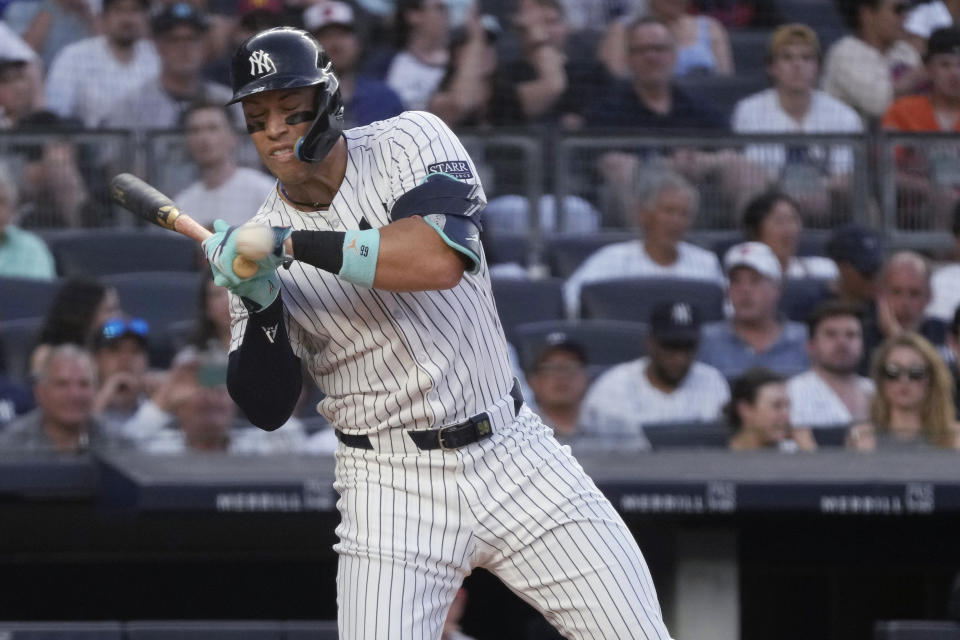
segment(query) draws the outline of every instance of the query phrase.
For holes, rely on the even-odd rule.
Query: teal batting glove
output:
[[[283,251],[283,244],[293,231],[289,228],[273,227],[274,248],[272,252],[255,262],[258,267],[257,273],[249,278],[242,278],[234,272],[232,266],[237,255],[236,244],[238,227],[232,226],[222,220],[217,220],[214,224],[214,234],[202,243],[204,250],[211,267],[215,284],[222,286],[241,297],[250,311],[258,311],[269,306],[279,296],[280,280],[276,271],[278,266],[290,263]]]

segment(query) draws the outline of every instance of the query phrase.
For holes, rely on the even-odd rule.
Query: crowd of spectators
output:
[[[562,278],[566,319],[590,323],[580,293],[592,284],[620,278],[695,280],[721,291],[722,307],[715,315],[678,292],[631,321],[647,328],[639,360],[594,363],[590,345],[562,332],[548,335],[531,358],[520,358],[532,402],[564,442],[651,448],[643,427],[670,422],[724,424],[731,449],[812,450],[825,445],[828,431],[842,430],[842,444],[853,449],[957,446],[960,274],[955,255],[930,257],[909,247],[888,251],[878,230],[874,187],[860,203],[851,196],[858,161],[849,143],[803,142],[804,135],[960,131],[960,29],[954,27],[955,3],[937,1],[913,7],[902,0],[823,0],[824,13],[843,17],[844,30],[780,20],[775,3],[670,0],[581,2],[576,0],[356,0],[11,0],[0,24],[0,128],[22,136],[4,148],[0,174],[0,278],[57,279],[57,264],[44,242],[52,231],[117,224],[106,195],[107,178],[131,159],[115,146],[90,144],[75,134],[120,131],[153,145],[134,165],[205,225],[220,217],[236,225],[251,217],[275,184],[245,149],[238,108],[229,106],[229,54],[245,37],[270,26],[294,24],[312,32],[329,53],[340,81],[347,126],[360,126],[412,109],[433,111],[452,127],[541,133],[606,132],[663,136],[664,146],[637,151],[616,143],[577,160],[578,179],[593,187],[561,201],[547,192],[532,212],[513,175],[504,175],[489,153],[477,157],[489,193],[491,235],[537,227],[547,234],[616,228],[636,234],[602,247]],[[242,453],[329,452],[336,443],[313,409],[318,391],[304,388],[302,408],[285,428],[268,435],[252,428],[225,393],[229,320],[224,292],[200,273],[197,316],[178,332],[124,312],[114,289],[94,279],[65,280],[37,332],[25,377],[0,369],[0,446],[78,451],[99,443],[165,454],[194,450]],[[960,159],[955,142],[895,148],[896,220],[924,230],[952,231],[960,247]],[[785,133],[791,140],[698,146],[669,144],[669,136],[703,137]],[[719,220],[702,215],[708,204],[725,212],[721,227],[741,233],[732,244],[712,245],[696,233]],[[765,33],[760,66],[735,55],[734,45],[745,28]],[[827,227],[831,236],[812,252],[801,246],[810,228]],[[516,263],[496,276],[535,280],[542,274]],[[732,101],[710,91],[737,82],[743,89]],[[159,344],[172,356],[158,361]]]

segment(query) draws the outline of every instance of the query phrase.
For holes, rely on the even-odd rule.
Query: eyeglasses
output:
[[[882,374],[885,379],[890,381],[901,380],[904,376],[911,381],[921,381],[926,379],[929,375],[929,369],[925,366],[902,367],[894,364],[887,364],[883,366]]]
[[[108,320],[103,326],[101,330],[101,335],[103,339],[108,340],[116,339],[128,334],[132,334],[145,339],[149,333],[149,325],[147,321],[141,318],[133,318],[128,320],[124,319],[116,319]]]

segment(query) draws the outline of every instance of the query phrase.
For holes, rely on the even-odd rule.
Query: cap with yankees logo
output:
[[[651,311],[649,324],[651,337],[659,343],[672,343],[695,344],[699,339],[702,321],[699,310],[689,302],[683,301],[667,301],[656,304]]]

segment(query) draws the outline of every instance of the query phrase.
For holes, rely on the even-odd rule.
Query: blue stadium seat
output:
[[[698,308],[704,323],[723,320],[724,290],[718,283],[700,280],[655,277],[651,278],[623,278],[599,281],[583,285],[580,296],[581,316],[586,319],[608,319],[647,323],[653,307],[661,301],[685,301]]]
[[[605,367],[637,359],[644,355],[647,326],[641,323],[607,320],[586,320],[580,321],[557,320],[530,323],[518,325],[514,330],[515,344],[523,371],[529,371],[533,361],[548,335],[562,333],[585,348],[589,367]]]
[[[494,278],[492,282],[492,288],[500,319],[508,340],[512,338],[514,328],[519,324],[547,320],[558,320],[564,317],[564,310],[561,280],[554,278],[535,280],[507,278]]]
[[[788,279],[784,281],[779,307],[781,312],[793,321],[805,322],[811,311],[830,295],[829,284],[823,280],[814,278],[801,278],[799,279]]]
[[[134,621],[126,624],[126,640],[283,640],[282,626],[280,622],[270,621]]]
[[[120,622],[68,622],[0,622],[0,638],[7,640],[123,640],[122,628]]]
[[[593,253],[602,247],[609,244],[638,239],[636,233],[629,231],[608,231],[585,235],[559,235],[547,239],[545,247],[545,261],[552,276],[563,278],[567,278]]]
[[[734,60],[734,64],[737,74],[758,75],[766,73],[767,62],[766,57],[767,47],[771,32],[764,29],[742,29],[729,31],[730,42]]]
[[[30,354],[35,345],[45,318],[37,317],[0,322],[0,346],[5,364],[6,374],[15,381],[26,382],[28,375]]]
[[[736,103],[741,99],[770,87],[770,82],[765,73],[757,74],[742,74],[738,73],[733,76],[684,76],[676,79],[677,85],[690,95],[720,112],[725,121],[729,121]]]
[[[874,626],[873,640],[960,640],[960,623],[953,621],[931,620],[903,620],[899,621],[877,621]]]
[[[731,431],[721,422],[684,422],[669,422],[651,423],[643,425],[643,431],[654,450],[674,448],[726,448]]]
[[[484,235],[484,249],[489,264],[516,263],[525,266],[529,264],[530,242],[528,234],[504,233]]]
[[[56,261],[58,273],[64,277],[83,276],[95,277],[110,274],[150,271],[190,271],[198,269],[200,251],[196,243],[179,234],[147,228],[137,229],[101,229],[75,230],[45,234],[44,238],[47,242]]]
[[[846,443],[846,438],[851,425],[847,423],[845,424],[840,424],[820,426],[812,428],[811,431],[817,446],[821,448],[844,447]]]
[[[33,279],[0,277],[0,321],[6,321],[24,318],[41,317],[45,316],[53,299],[63,283],[58,280],[49,281]]]
[[[318,621],[292,621],[283,623],[282,630],[284,640],[338,640],[338,633],[336,621]]]

